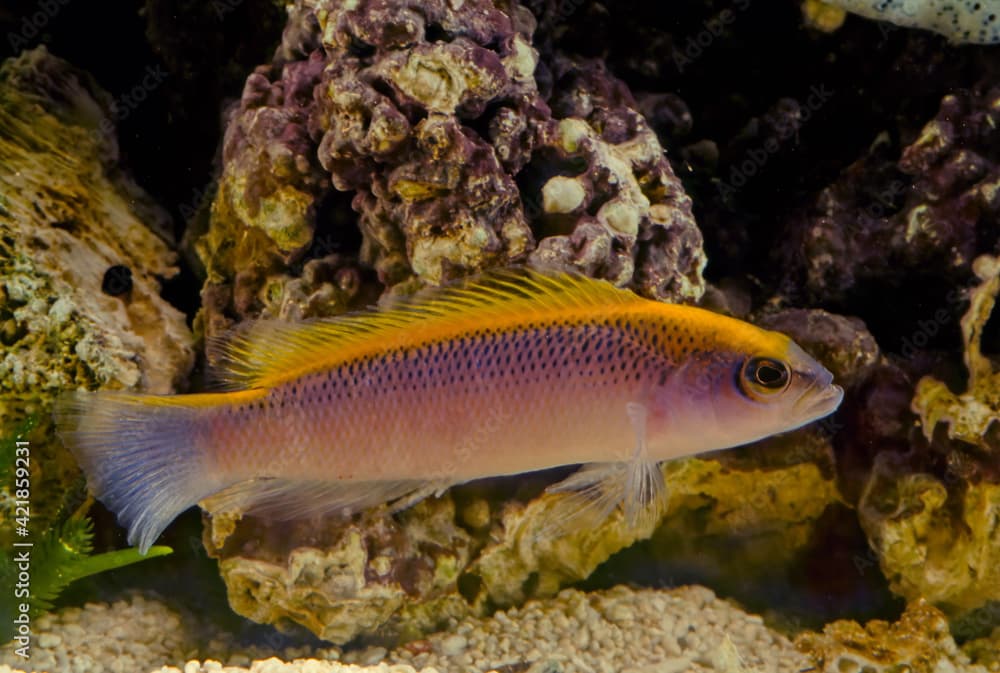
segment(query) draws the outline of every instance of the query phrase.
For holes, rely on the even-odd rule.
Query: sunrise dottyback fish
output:
[[[585,467],[554,489],[584,494],[606,509],[621,504],[631,519],[657,500],[663,487],[659,461],[738,445],[801,426],[834,411],[843,396],[829,372],[786,336],[701,309],[647,300],[611,284],[574,275],[508,270],[405,300],[387,308],[297,324],[263,320],[239,329],[215,347],[225,392],[164,396],[113,392],[77,393],[61,401],[55,414],[59,432],[85,472],[91,489],[128,529],[128,541],[145,551],[179,513],[200,501],[211,511],[237,510],[285,520],[336,511],[349,512],[390,501],[407,504],[463,481],[580,463]]]

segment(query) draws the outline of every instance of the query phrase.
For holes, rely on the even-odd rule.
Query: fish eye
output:
[[[754,357],[747,360],[742,369],[741,383],[744,391],[748,393],[768,394],[778,392],[786,387],[790,379],[790,372],[788,366],[782,362],[774,359],[761,357]]]

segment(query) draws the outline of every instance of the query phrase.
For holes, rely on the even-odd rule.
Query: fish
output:
[[[662,500],[664,487],[660,462],[736,446],[805,425],[836,410],[844,394],[829,371],[785,335],[697,307],[653,301],[607,282],[571,273],[521,270],[494,271],[378,308],[300,323],[254,320],[208,345],[215,388],[194,394],[158,395],[119,391],[76,392],[59,399],[54,413],[57,432],[85,473],[90,489],[128,531],[127,541],[144,553],[178,514],[198,503],[210,512],[233,511],[281,520],[350,513],[385,503],[401,508],[466,481],[570,465],[583,467],[549,490],[580,498],[577,504],[605,515],[620,506],[632,523]]]

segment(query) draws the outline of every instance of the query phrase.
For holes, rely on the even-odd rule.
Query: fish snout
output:
[[[801,393],[795,403],[796,412],[806,419],[817,419],[825,416],[835,411],[842,401],[844,392],[842,387],[833,383],[834,376],[830,371],[794,343],[790,354],[794,364],[794,368],[805,384]]]
[[[829,383],[824,386],[818,386],[812,389],[813,394],[807,395],[806,406],[804,410],[805,414],[813,418],[821,418],[831,413],[837,409],[842,401],[844,393],[843,388],[831,383]]]
[[[831,385],[833,381],[833,374],[827,369],[817,363],[817,371],[812,374],[813,381],[813,385],[819,388],[825,388]]]

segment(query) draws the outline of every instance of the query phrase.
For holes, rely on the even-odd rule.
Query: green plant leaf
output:
[[[142,555],[134,548],[103,553],[91,556],[93,532],[93,522],[86,518],[70,518],[59,527],[50,529],[35,547],[32,554],[32,590],[30,602],[34,611],[39,612],[51,609],[54,602],[65,588],[76,580],[102,572],[119,568],[144,560],[172,553],[169,547],[160,546],[151,548],[146,555]]]
[[[131,548],[103,553],[87,557],[73,564],[67,572],[72,576],[70,582],[99,573],[124,567],[139,562],[158,557],[167,555],[173,552],[173,548],[166,546],[152,546],[144,556],[135,548]]]

